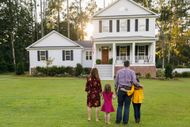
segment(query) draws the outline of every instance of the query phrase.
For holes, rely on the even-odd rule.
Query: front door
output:
[[[102,51],[102,64],[108,64],[108,63],[109,55],[108,57],[109,53],[108,48],[103,48]]]

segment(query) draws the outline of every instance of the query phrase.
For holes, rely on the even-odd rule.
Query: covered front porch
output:
[[[155,43],[153,42],[137,42],[119,43],[115,42],[117,43],[109,43],[105,44],[97,43],[99,44],[94,44],[93,65],[100,64],[110,64],[119,65],[123,64],[123,62],[127,60],[130,61],[131,65],[138,65],[138,64],[143,66],[143,64],[155,64]]]
[[[111,69],[109,72],[112,72],[112,76],[113,78],[115,69],[116,66],[121,67],[123,66],[123,62],[127,60],[130,61],[130,66],[155,66],[155,42],[153,41],[139,41],[129,42],[123,41],[121,42],[95,42],[93,46],[94,50],[93,57],[93,66],[99,68],[99,67],[102,69],[99,69],[100,73],[102,72],[104,67],[108,68],[107,66],[113,66],[109,68]],[[106,71],[109,69],[105,70]]]

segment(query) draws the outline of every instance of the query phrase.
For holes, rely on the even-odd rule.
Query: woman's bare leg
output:
[[[100,108],[96,107],[96,120],[98,123],[99,119],[99,109]]]
[[[92,120],[91,119],[91,115],[92,109],[89,107],[87,107],[88,115],[88,121]]]

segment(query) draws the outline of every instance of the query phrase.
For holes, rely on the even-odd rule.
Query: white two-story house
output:
[[[140,73],[143,75],[150,73],[153,78],[156,74],[155,59],[155,47],[156,43],[155,32],[155,20],[158,15],[136,3],[132,0],[118,0],[112,4],[107,7],[96,13],[92,19],[92,23],[94,27],[94,31],[93,33],[92,40],[88,41],[78,41],[76,42],[71,40],[59,33],[55,31],[51,32],[42,38],[26,48],[29,52],[30,66],[30,75],[33,69],[34,71],[37,66],[46,67],[46,60],[52,60],[51,66],[70,66],[75,67],[79,63],[85,67],[97,67],[99,71],[100,77],[102,79],[113,79],[114,76],[118,69],[123,68],[123,62],[126,60],[130,61],[131,67],[136,73]]]
[[[95,29],[93,35],[93,66],[98,68],[101,77],[105,79],[113,78],[118,69],[123,68],[123,61],[127,60],[130,61],[131,70],[132,69],[138,73],[145,75],[149,73],[154,77],[156,75],[155,58],[155,47],[156,43],[155,30],[155,21],[157,17],[157,14],[149,10],[138,4],[132,0],[118,0],[94,15],[92,22]],[[112,60],[112,64],[107,64],[110,63]]]

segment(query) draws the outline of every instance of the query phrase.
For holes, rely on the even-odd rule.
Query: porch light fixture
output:
[[[100,51],[103,49],[99,48],[99,52]]]
[[[110,51],[113,49],[109,48],[109,52]]]

